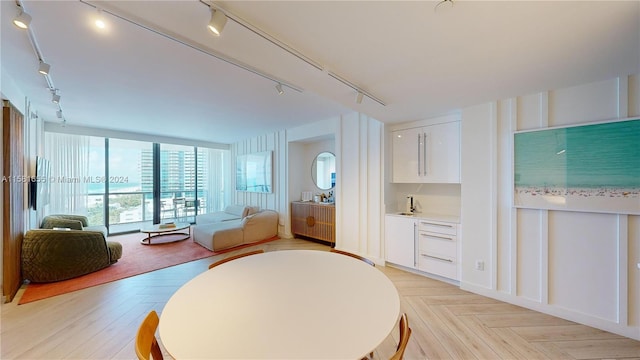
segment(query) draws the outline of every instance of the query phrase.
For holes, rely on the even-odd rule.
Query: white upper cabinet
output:
[[[408,183],[419,182],[422,175],[420,165],[422,162],[419,156],[423,151],[422,134],[424,129],[420,128],[414,128],[410,129],[392,131],[392,160],[393,182]]]
[[[392,182],[397,183],[460,183],[460,122],[456,121],[420,127],[392,131]]]

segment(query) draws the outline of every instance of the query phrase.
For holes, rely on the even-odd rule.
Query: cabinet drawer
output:
[[[444,255],[446,258],[457,259],[457,245],[456,238],[449,235],[445,235],[422,232],[419,232],[419,249],[421,253],[434,253]]]
[[[457,268],[458,268],[456,260],[447,256],[438,254],[427,253],[420,251],[418,262],[419,266],[419,270],[438,275],[451,279],[458,280]]]
[[[444,234],[457,235],[457,228],[456,224],[443,222],[438,222],[423,220],[419,220],[418,226],[420,231],[424,231],[436,233]]]

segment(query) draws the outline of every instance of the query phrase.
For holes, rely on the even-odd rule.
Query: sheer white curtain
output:
[[[88,202],[89,164],[89,137],[85,136],[46,132],[45,137],[45,156],[50,162],[51,166],[50,189],[50,199],[49,210],[44,214],[75,214],[86,215]]]
[[[221,211],[226,205],[230,204],[231,199],[229,165],[229,160],[230,156],[229,151],[214,149],[200,149],[206,153],[207,159],[208,175],[205,181],[207,190],[207,200],[206,198],[207,207],[206,212]]]

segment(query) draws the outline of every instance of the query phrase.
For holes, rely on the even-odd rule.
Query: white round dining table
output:
[[[248,256],[228,262],[208,270],[192,279],[174,293],[162,311],[159,326],[160,340],[169,353],[176,359],[360,359],[376,348],[392,331],[399,317],[400,303],[398,292],[392,282],[378,269],[352,257],[326,251],[306,250],[284,250]]]

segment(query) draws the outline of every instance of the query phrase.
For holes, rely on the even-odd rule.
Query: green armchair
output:
[[[118,261],[122,255],[122,247],[120,243],[106,240],[106,229],[92,229],[86,226],[87,222],[86,217],[69,215],[57,215],[43,219],[43,226],[49,226],[53,228],[66,228],[71,230],[37,229],[27,231],[23,240],[21,257],[23,277],[32,282],[50,282],[64,280],[83,275],[105,268]]]

